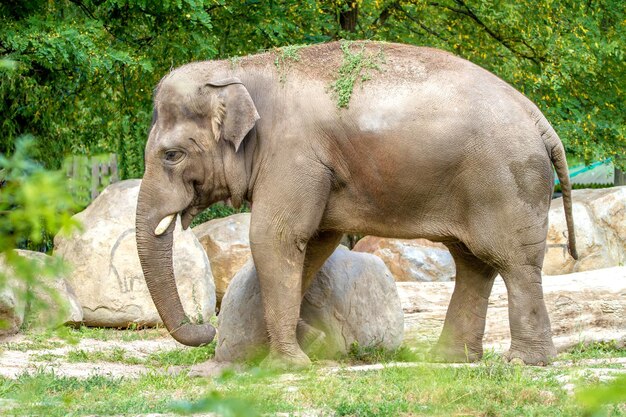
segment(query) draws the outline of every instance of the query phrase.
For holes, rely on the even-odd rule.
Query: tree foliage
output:
[[[292,44],[307,44],[339,39],[374,39],[438,47],[456,53],[498,74],[535,101],[558,131],[568,151],[586,161],[623,155],[626,143],[624,129],[626,70],[624,66],[625,23],[623,2],[618,0],[575,1],[567,0],[516,1],[466,0],[331,0],[327,1],[259,0],[167,0],[156,2],[141,0],[13,0],[0,4],[0,60],[16,64],[0,65],[0,116],[2,123],[0,153],[13,153],[17,136],[27,133],[37,137],[37,158],[49,167],[58,167],[66,154],[118,153],[123,178],[142,176],[143,149],[151,116],[152,89],[167,71],[188,61],[232,57]]]
[[[58,232],[68,233],[74,228],[79,226],[76,220],[71,216],[75,208],[74,198],[66,186],[66,178],[62,172],[45,170],[42,166],[31,159],[29,151],[33,144],[32,138],[22,137],[17,141],[14,152],[10,158],[0,156],[0,293],[8,286],[14,292],[20,302],[26,303],[32,311],[45,311],[51,304],[63,306],[58,294],[49,279],[59,276],[66,269],[61,259],[54,257],[47,257],[42,260],[22,256],[14,249],[28,245],[39,246]],[[17,285],[9,280],[7,267],[12,270],[12,276],[18,279],[23,285]],[[52,315],[53,322],[44,324],[55,324],[60,319],[61,311],[58,317]],[[34,290],[39,290],[45,297],[34,297]],[[0,330],[6,323],[0,322]]]

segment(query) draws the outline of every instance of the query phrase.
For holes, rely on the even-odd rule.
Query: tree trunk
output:
[[[355,32],[357,23],[358,13],[358,4],[354,1],[347,1],[347,9],[343,9],[340,13],[339,18],[341,27],[344,31],[351,32]]]
[[[621,340],[626,340],[626,267],[615,267],[606,269],[556,276],[543,276],[544,296],[551,320],[554,342],[558,351],[566,350],[582,342]],[[397,285],[405,314],[405,342],[410,346],[412,341],[435,341],[442,329],[447,308],[454,286],[454,282],[434,283],[398,282]],[[501,353],[509,348],[510,337],[506,289],[502,280],[498,277],[494,285],[489,304],[484,342],[485,348],[493,348]]]

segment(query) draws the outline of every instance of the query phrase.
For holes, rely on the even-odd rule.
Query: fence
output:
[[[98,196],[105,187],[115,182],[119,181],[119,175],[116,153],[107,155],[90,157],[82,156],[74,156],[67,158],[64,164],[65,171],[70,180],[72,190],[76,196],[87,204]]]

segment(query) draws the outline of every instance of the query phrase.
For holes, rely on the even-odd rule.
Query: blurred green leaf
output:
[[[576,399],[585,409],[588,416],[607,416],[606,406],[612,404],[626,404],[626,374],[621,374],[614,379],[607,383],[599,384],[579,390],[576,394]]]
[[[25,242],[35,245],[41,244],[48,236],[53,236],[58,233],[69,233],[80,224],[71,217],[76,207],[72,196],[66,186],[67,182],[65,176],[60,171],[48,171],[30,158],[30,151],[33,145],[33,138],[27,136],[19,139],[16,144],[15,151],[10,157],[0,154],[0,221],[0,257],[6,269],[0,271],[0,289],[10,284],[17,298],[28,305],[31,312],[43,311],[52,303],[60,308],[58,316],[62,315],[62,304],[57,292],[54,288],[51,279],[61,276],[66,272],[66,267],[60,258],[53,257],[41,259],[22,257],[15,249],[25,246]],[[12,276],[24,285],[8,282],[8,268],[12,271]],[[58,317],[49,317],[51,326],[56,326]],[[35,296],[35,291],[39,291],[39,296]]]
[[[217,391],[213,391],[202,399],[194,402],[186,401],[180,401],[172,403],[171,410],[179,414],[192,414],[202,412],[213,412],[224,417],[255,417],[260,415],[249,402],[238,399],[225,397]]]

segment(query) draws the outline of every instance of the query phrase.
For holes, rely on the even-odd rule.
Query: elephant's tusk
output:
[[[176,213],[175,213],[165,217],[160,221],[155,230],[154,233],[157,236],[159,236],[165,232],[169,226],[176,215]]]

